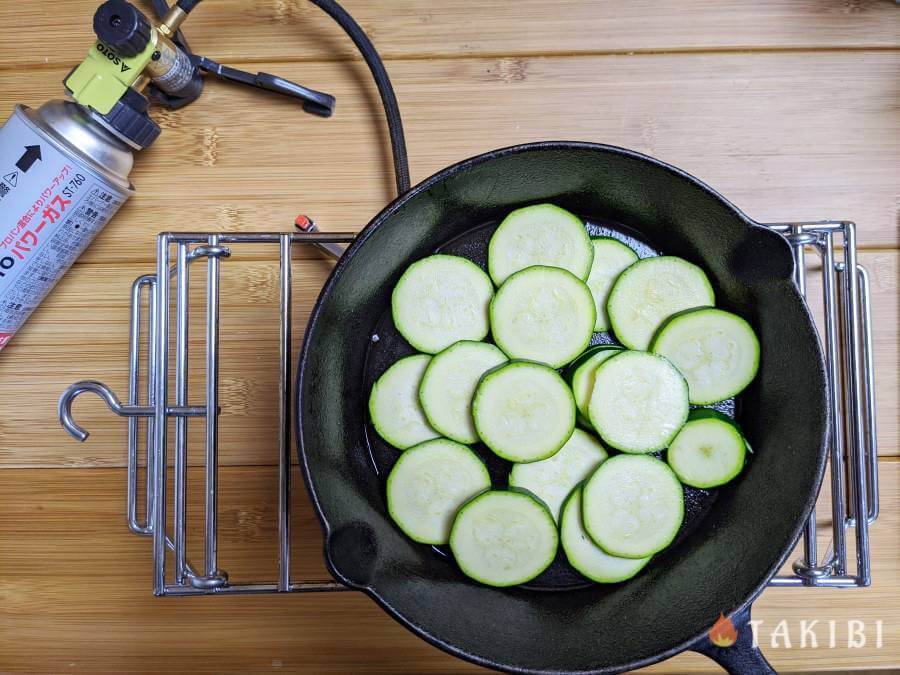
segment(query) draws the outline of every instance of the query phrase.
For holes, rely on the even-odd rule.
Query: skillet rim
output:
[[[501,663],[473,654],[445,641],[409,620],[392,606],[373,585],[356,583],[344,576],[333,562],[327,544],[333,530],[325,515],[315,488],[305,449],[302,406],[304,381],[312,334],[318,321],[320,313],[336,282],[349,262],[376,229],[414,197],[447,179],[479,164],[501,157],[526,152],[556,150],[596,151],[620,155],[648,163],[694,185],[720,203],[751,228],[764,232],[788,245],[787,240],[780,234],[752,219],[720,193],[704,182],[679,168],[648,155],[614,145],[581,141],[552,140],[526,143],[499,148],[462,160],[436,172],[390,202],[363,228],[335,265],[318,295],[306,326],[295,379],[294,412],[295,435],[300,466],[311,503],[323,530],[323,555],[328,571],[341,583],[350,589],[364,592],[394,620],[428,643],[454,656],[487,668],[526,675],[560,675],[571,671],[523,668]],[[805,523],[817,501],[825,471],[832,412],[828,404],[826,366],[820,337],[805,299],[794,283],[790,283],[787,292],[796,298],[808,328],[815,337],[815,352],[818,357],[815,375],[823,385],[816,388],[823,414],[814,482],[794,526],[789,542],[763,575],[760,581],[743,601],[728,612],[728,616],[734,616],[748,609],[782,567],[799,539]],[[668,649],[632,662],[576,672],[597,674],[629,671],[648,666],[689,650],[707,636],[708,628]],[[795,265],[794,257],[789,253],[792,272]]]

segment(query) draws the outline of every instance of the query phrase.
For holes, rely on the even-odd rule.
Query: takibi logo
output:
[[[799,632],[792,633],[788,620],[783,619],[768,630],[769,640],[761,639],[761,629],[765,622],[760,619],[747,621],[751,633],[752,645],[755,649],[765,642],[771,649],[782,648],[819,648],[823,632],[827,629],[827,642],[823,639],[820,646],[832,649],[845,645],[849,649],[860,649],[866,647],[881,649],[884,643],[884,621],[880,619],[874,621],[874,637],[872,633],[872,625],[858,619],[847,619],[846,624],[846,643],[838,639],[839,633],[842,639],[845,632],[838,629],[838,620],[799,620]],[[721,614],[707,634],[711,644],[721,648],[729,648],[737,642],[739,634],[732,620]],[[818,625],[820,629],[819,635],[816,630]]]
[[[708,633],[710,641],[716,646],[725,648],[730,647],[737,641],[738,634],[732,621],[720,613],[720,616]]]

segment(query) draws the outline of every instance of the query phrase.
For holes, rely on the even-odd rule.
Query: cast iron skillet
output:
[[[824,467],[827,418],[825,372],[818,338],[805,304],[791,280],[794,260],[784,238],[754,223],[721,196],[691,176],[647,156],[609,146],[570,142],[545,142],[502,149],[461,162],[433,176],[390,204],[368,225],[337,264],[312,313],[298,367],[297,438],[306,481],[325,533],[325,560],[337,579],[372,596],[388,613],[421,637],[453,654],[488,667],[525,673],[610,673],[639,668],[689,648],[704,652],[733,672],[772,672],[744,629],[737,644],[729,649],[712,647],[705,635],[721,613],[746,622],[750,603],[785,561],[815,500]],[[584,217],[594,230],[629,239],[646,256],[658,252],[681,256],[704,267],[714,285],[718,305],[746,317],[758,332],[762,348],[760,373],[733,408],[755,452],[742,476],[716,493],[691,493],[691,517],[679,540],[633,580],[617,585],[588,585],[561,559],[531,587],[500,590],[480,585],[464,577],[447,555],[407,539],[386,515],[383,476],[399,453],[378,441],[365,413],[370,382],[401,354],[412,351],[390,323],[389,298],[395,282],[410,263],[440,249],[484,262],[484,245],[494,225],[512,208],[550,201]],[[503,485],[505,466],[491,465],[495,485]]]

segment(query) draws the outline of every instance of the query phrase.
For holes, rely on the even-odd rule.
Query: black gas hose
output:
[[[400,196],[410,189],[410,181],[407,152],[400,111],[389,76],[377,51],[364,31],[343,7],[333,0],[309,0],[337,22],[353,41],[371,71],[381,98],[389,131],[397,189]]]
[[[389,133],[397,191],[401,196],[410,189],[410,179],[406,146],[399,106],[388,74],[376,49],[362,28],[342,6],[333,0],[309,0],[327,14],[344,30],[354,43],[368,66],[376,84],[384,109]],[[202,0],[178,0],[177,5],[186,13],[190,13]],[[153,0],[154,8],[158,16],[162,17],[168,9],[168,3],[163,0]],[[183,100],[180,105],[191,102],[193,98]],[[179,38],[187,50],[183,36],[179,34]]]

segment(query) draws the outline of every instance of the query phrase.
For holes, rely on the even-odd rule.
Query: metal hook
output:
[[[91,380],[83,380],[70,385],[61,395],[58,405],[58,417],[63,428],[74,438],[80,442],[86,441],[90,433],[75,422],[72,416],[72,404],[77,397],[84,393],[93,393],[100,397],[116,415],[127,417],[151,416],[155,413],[153,408],[149,406],[123,406],[116,395],[103,383]]]

